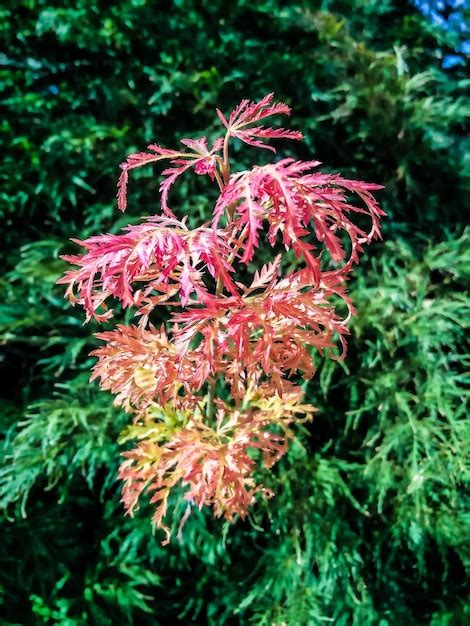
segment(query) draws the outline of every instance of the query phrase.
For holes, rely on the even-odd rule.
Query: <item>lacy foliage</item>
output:
[[[316,171],[318,161],[296,161],[292,158],[230,174],[229,147],[231,139],[274,151],[267,139],[302,139],[301,132],[263,126],[259,123],[273,114],[291,114],[288,105],[273,102],[272,93],[256,103],[243,100],[227,118],[217,111],[226,132],[209,146],[207,138],[181,140],[184,151],[168,150],[152,143],[145,152],[130,155],[123,165],[118,187],[118,208],[126,209],[128,174],[134,168],[164,160],[168,161],[160,188],[162,213],[146,218],[141,224],[125,228],[123,234],[98,236],[77,242],[87,251],[81,255],[63,257],[75,266],[62,279],[71,302],[83,305],[88,319],[110,320],[115,304],[134,308],[138,323],[97,334],[105,343],[92,354],[98,357],[92,378],[100,379],[102,388],[115,393],[116,403],[136,417],[124,439],[137,439],[136,447],[126,453],[119,475],[124,482],[123,503],[131,515],[146,488],[155,507],[154,523],[171,536],[165,519],[170,491],[181,484],[190,506],[211,506],[216,516],[244,518],[256,494],[273,495],[257,481],[258,456],[270,468],[285,452],[292,422],[311,417],[314,408],[303,404],[301,387],[288,380],[314,376],[314,353],[342,359],[346,353],[347,324],[354,310],[344,286],[365,245],[380,236],[379,221],[384,214],[371,194],[381,186]],[[189,169],[216,182],[220,190],[211,221],[192,230],[168,207],[168,194],[174,181]],[[299,270],[284,272],[282,255],[250,274],[256,251],[264,237],[272,248],[280,245],[296,254]],[[167,327],[156,328],[151,322],[152,310],[161,305],[174,307]],[[355,196],[361,204],[350,203]]]
[[[132,514],[144,489],[152,493],[150,502],[156,505],[153,521],[166,532],[166,543],[170,538],[170,530],[164,523],[170,492],[178,483],[186,488],[184,497],[190,504],[201,508],[205,505],[212,506],[216,517],[222,516],[231,521],[238,514],[243,520],[257,493],[270,497],[274,493],[256,482],[253,474],[259,455],[265,467],[271,467],[283,456],[292,433],[289,426],[292,421],[311,418],[313,407],[301,404],[302,392],[298,387],[290,386],[281,399],[269,385],[261,385],[256,391],[250,390],[245,397],[246,408],[235,411],[223,401],[217,400],[213,426],[208,424],[200,405],[191,410],[175,410],[173,406],[150,406],[125,433],[123,440],[131,438],[138,440],[137,448],[123,454],[126,459],[121,466],[119,474],[124,483],[122,500],[127,510]]]

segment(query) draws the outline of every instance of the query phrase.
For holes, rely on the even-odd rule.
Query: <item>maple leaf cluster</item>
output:
[[[105,234],[77,242],[86,252],[64,258],[74,266],[61,279],[71,303],[83,305],[88,320],[109,321],[115,305],[135,308],[136,324],[96,334],[105,343],[92,353],[98,358],[92,376],[115,395],[115,402],[135,417],[123,439],[136,441],[134,449],[125,452],[120,471],[125,509],[132,515],[144,490],[151,494],[155,523],[170,539],[170,529],[165,520],[169,495],[176,486],[182,486],[189,508],[211,506],[216,516],[244,518],[256,495],[273,495],[258,482],[257,465],[272,466],[285,453],[293,422],[311,418],[315,408],[304,403],[300,381],[314,376],[314,353],[343,359],[346,352],[347,323],[355,310],[346,292],[346,282],[365,245],[380,236],[380,219],[384,214],[371,193],[381,186],[316,171],[320,162],[288,159],[231,174],[229,149],[232,139],[276,152],[269,139],[303,139],[300,132],[261,125],[266,117],[291,114],[288,105],[273,102],[272,93],[258,102],[243,100],[227,118],[217,110],[225,132],[209,146],[207,138],[181,140],[183,150],[169,150],[152,143],[146,152],[131,154],[121,166],[117,198],[120,211],[126,208],[129,171],[151,163],[168,161],[160,187],[161,212],[118,234]],[[220,192],[210,221],[192,230],[169,207],[169,192],[176,179],[188,170],[207,176],[218,185]],[[168,324],[157,328],[152,322],[153,309],[163,306],[170,310]],[[259,268],[255,253],[261,245],[273,247],[273,260]],[[287,255],[279,254],[278,249],[293,250],[295,270],[285,271]]]

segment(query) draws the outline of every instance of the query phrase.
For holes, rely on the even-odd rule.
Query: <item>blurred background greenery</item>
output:
[[[2,216],[0,327],[1,442],[0,485],[2,548],[0,556],[0,620],[2,625],[118,626],[122,625],[391,626],[470,624],[466,587],[469,561],[468,446],[465,331],[468,326],[470,255],[465,213],[468,184],[468,144],[463,127],[468,116],[465,8],[460,1],[416,3],[384,0],[304,1],[254,0],[120,0],[16,0],[0,7],[3,164],[1,168],[0,208]],[[302,432],[286,458],[263,478],[278,494],[270,503],[257,505],[248,521],[229,526],[204,512],[191,515],[182,540],[162,549],[144,507],[133,520],[123,517],[115,475],[120,453],[115,441],[127,418],[111,407],[112,398],[88,383],[94,324],[82,326],[83,312],[70,308],[55,282],[65,267],[58,255],[73,249],[67,238],[114,231],[156,210],[157,171],[137,171],[131,182],[129,213],[119,215],[114,202],[118,165],[125,155],[155,141],[172,148],[179,137],[215,133],[214,106],[228,112],[241,98],[256,99],[271,91],[294,107],[292,126],[306,133],[304,145],[282,145],[279,154],[322,160],[324,169],[386,185],[380,197],[388,216],[384,224],[384,242],[371,246],[350,287],[359,312],[353,323],[349,354],[344,364],[323,363],[308,389],[309,400],[321,409],[314,423]],[[202,181],[187,176],[175,193],[174,208],[197,221],[209,214]],[[235,154],[240,166],[257,153],[243,147]]]

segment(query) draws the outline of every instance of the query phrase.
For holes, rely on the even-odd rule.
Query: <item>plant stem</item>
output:
[[[230,175],[229,152],[229,142],[230,136],[228,131],[224,138],[223,153],[223,165],[222,172],[225,185],[227,185],[229,181]]]
[[[230,168],[228,158],[228,150],[229,134],[227,133],[224,140],[223,154],[224,156],[222,164],[219,161],[222,178],[216,170],[215,176],[221,192],[228,183],[230,176]],[[209,382],[209,386],[207,398],[206,416],[210,421],[213,417],[215,412],[215,406],[214,402],[215,398],[216,383],[216,379],[211,379]],[[215,295],[219,296],[223,289],[223,284],[221,278],[219,277],[216,282]]]
[[[222,180],[218,171],[216,169],[215,173],[214,171],[215,177],[219,186],[220,191],[222,191],[224,187],[223,181]]]
[[[214,401],[215,397],[216,379],[211,379],[209,382],[209,387],[207,399],[207,403],[206,414],[208,419],[210,420],[214,417],[215,407]]]

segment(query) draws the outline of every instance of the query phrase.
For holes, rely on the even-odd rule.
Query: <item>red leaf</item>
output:
[[[222,123],[226,127],[229,134],[248,144],[253,146],[267,149],[276,152],[273,147],[265,144],[261,139],[275,139],[280,138],[301,140],[303,137],[302,132],[283,129],[274,129],[262,126],[258,126],[245,128],[270,116],[279,114],[290,115],[291,110],[285,103],[272,103],[273,96],[272,92],[258,102],[252,102],[243,99],[230,115],[228,122],[221,112],[217,108],[217,114]]]

